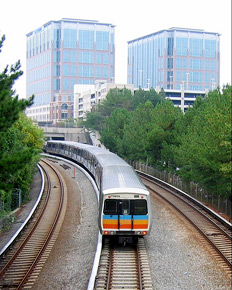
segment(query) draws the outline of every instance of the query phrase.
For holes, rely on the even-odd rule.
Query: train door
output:
[[[132,230],[133,229],[132,222],[132,216],[130,213],[130,200],[122,199],[106,199],[104,204],[103,217],[103,228],[106,229],[128,230]]]
[[[132,230],[132,215],[129,213],[131,212],[130,207],[130,201],[125,199],[118,201],[119,205],[119,222],[118,226],[119,230]]]

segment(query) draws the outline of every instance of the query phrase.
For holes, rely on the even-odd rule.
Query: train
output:
[[[150,193],[140,179],[134,169],[130,165],[117,155],[105,149],[86,144],[69,141],[59,141],[51,140],[46,143],[44,150],[46,153],[58,155],[70,159],[85,168],[91,174],[94,179],[99,192],[99,203],[98,224],[100,232],[103,236],[108,236],[117,240],[118,242],[123,244],[136,242],[138,238],[146,236],[150,233],[152,222],[152,210],[151,206]]]

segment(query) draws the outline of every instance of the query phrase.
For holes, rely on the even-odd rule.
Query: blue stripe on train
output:
[[[133,218],[135,220],[148,220],[148,216],[146,215],[134,215]],[[110,219],[113,220],[118,219],[118,215],[103,215],[103,219],[106,220]],[[120,219],[130,220],[132,216],[130,215],[120,215]]]

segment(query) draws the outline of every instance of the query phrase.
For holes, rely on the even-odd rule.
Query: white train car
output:
[[[139,237],[149,234],[151,227],[152,213],[151,208],[150,193],[141,181],[132,167],[115,154],[98,147],[75,142],[61,141],[47,141],[46,150],[49,153],[60,155],[70,159],[85,167],[91,173],[94,178],[100,194],[99,199],[99,210],[98,223],[101,234],[113,237],[117,237],[118,241],[123,243],[132,242]]]

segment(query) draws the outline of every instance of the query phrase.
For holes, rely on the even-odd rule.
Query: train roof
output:
[[[149,193],[145,186],[142,182],[133,168],[126,162],[121,158],[108,150],[99,147],[86,144],[69,141],[48,141],[48,143],[55,143],[66,144],[76,148],[84,149],[96,156],[97,159],[103,168],[102,189],[103,194],[124,193],[132,193],[143,194],[148,195]]]
[[[69,141],[48,141],[48,143],[55,143],[66,144],[76,148],[79,148],[84,149],[96,156],[99,162],[103,167],[105,166],[114,164],[115,165],[127,165],[129,166],[126,162],[117,155],[113,153],[106,149],[105,149],[95,146],[92,145],[75,142]]]
[[[110,165],[103,167],[102,189],[102,193],[104,194],[123,193],[132,193],[143,194],[148,195],[149,193],[145,186],[141,181],[132,167],[126,163],[126,165]]]

